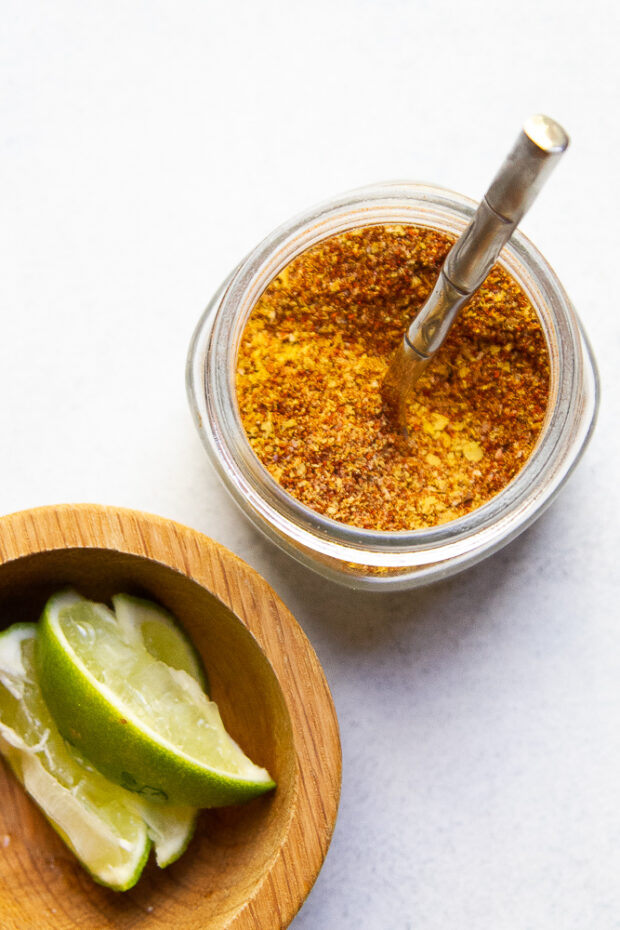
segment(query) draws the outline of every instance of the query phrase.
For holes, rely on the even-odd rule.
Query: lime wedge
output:
[[[186,850],[195,832],[198,811],[195,807],[191,806],[155,803],[143,800],[138,795],[132,795],[138,810],[146,824],[149,837],[152,842],[157,864],[160,868],[164,868],[176,861]]]
[[[0,635],[0,749],[17,777],[65,842],[96,881],[115,890],[125,890],[135,885],[147,860],[151,844],[144,821],[139,813],[133,796],[109,781],[97,772],[83,767],[67,746],[58,731],[43,700],[37,681],[34,661],[36,628],[35,624],[17,624]]]
[[[155,658],[140,644],[129,645],[123,640],[114,614],[103,606],[86,600],[70,590],[52,596],[43,611],[37,643],[37,659],[41,690],[62,735],[111,780],[148,799],[201,807],[211,807],[244,802],[275,787],[267,770],[254,764],[226,732],[216,704],[210,701],[197,682],[185,671],[173,668]]]
[[[171,614],[159,605],[147,600],[119,593],[112,598],[114,612],[118,621],[122,638],[130,645],[140,642],[155,658],[165,662],[173,668],[185,671],[198,682],[205,691],[209,691],[207,674],[201,659],[193,644]]]
[[[150,601],[120,593],[111,599],[122,638],[130,645],[142,644],[153,657],[189,674],[206,690],[208,679],[201,658],[192,643],[171,614],[160,606]],[[186,849],[194,833],[197,817],[197,809],[191,806],[163,805],[146,801],[141,804],[141,812],[147,824],[149,835],[153,843],[157,864],[162,868],[177,860]]]

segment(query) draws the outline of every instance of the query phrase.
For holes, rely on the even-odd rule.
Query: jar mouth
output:
[[[263,291],[291,260],[318,242],[356,227],[389,224],[410,224],[459,235],[468,224],[477,206],[475,201],[440,187],[401,181],[358,189],[303,213],[278,228],[247,256],[216,294],[195,331],[188,361],[188,389],[197,424],[213,461],[225,484],[252,520],[278,542],[285,538],[303,550],[359,564],[397,568],[424,565],[447,558],[458,559],[476,549],[483,551],[508,541],[533,521],[551,500],[574,466],[591,432],[597,405],[598,387],[596,370],[576,313],[558,278],[534,245],[517,229],[498,261],[525,291],[541,323],[549,352],[551,380],[546,416],[537,443],[519,473],[488,502],[457,519],[424,529],[389,531],[364,529],[339,522],[308,508],[279,485],[256,456],[245,433],[236,400],[235,373],[238,348],[246,322]]]

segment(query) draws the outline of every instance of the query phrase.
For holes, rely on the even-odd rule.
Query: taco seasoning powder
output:
[[[416,226],[379,225],[359,228],[326,239],[296,257],[264,291],[246,324],[238,355],[236,385],[241,419],[253,450],[270,474],[285,490],[312,510],[346,524],[384,532],[427,528],[456,519],[487,502],[515,477],[531,453],[543,424],[549,393],[549,358],[542,327],[524,291],[498,264],[460,315],[441,350],[417,384],[406,416],[410,439],[406,443],[383,408],[380,390],[390,357],[412,319],[429,294],[454,238],[445,234]]]

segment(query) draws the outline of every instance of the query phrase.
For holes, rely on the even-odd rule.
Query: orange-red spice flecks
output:
[[[482,505],[506,486],[519,472],[535,445],[545,417],[549,391],[549,358],[542,327],[530,302],[516,281],[498,264],[458,318],[440,352],[417,385],[407,416],[410,441],[405,443],[382,405],[381,386],[389,359],[410,322],[430,292],[453,240],[443,233],[407,225],[362,227],[324,240],[293,260],[265,290],[248,319],[239,350],[236,386],[242,422],[256,455],[281,486],[311,509],[346,524],[369,529],[392,531],[426,528],[455,519]]]

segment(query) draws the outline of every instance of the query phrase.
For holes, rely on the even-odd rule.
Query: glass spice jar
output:
[[[264,289],[295,257],[322,240],[357,227],[384,224],[411,224],[458,236],[468,224],[477,205],[468,198],[434,186],[412,183],[386,183],[353,191],[310,210],[279,227],[246,257],[215,294],[194,332],[187,363],[187,385],[190,404],[197,428],[221,480],[246,515],[266,536],[301,563],[328,578],[362,590],[404,590],[450,576],[498,550],[529,526],[550,504],[580,458],[594,426],[598,404],[598,379],[594,359],[579,319],[558,278],[533,245],[518,229],[502,252],[499,262],[524,290],[538,316],[547,344],[550,362],[550,391],[545,421],[534,450],[515,478],[490,501],[458,519],[422,530],[387,532],[362,529],[330,519],[304,506],[274,480],[252,450],[241,421],[236,399],[235,376],[238,350],[246,322]]]

